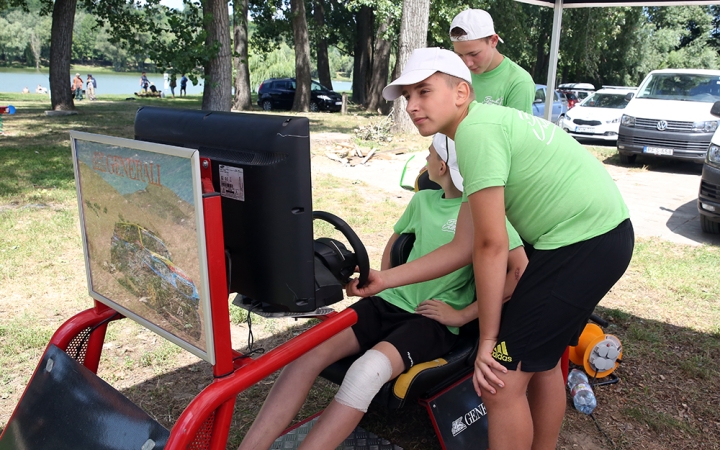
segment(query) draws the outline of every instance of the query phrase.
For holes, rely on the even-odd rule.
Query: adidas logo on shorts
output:
[[[493,358],[499,361],[508,362],[512,362],[512,357],[508,353],[505,342],[503,341],[495,347],[492,353]]]

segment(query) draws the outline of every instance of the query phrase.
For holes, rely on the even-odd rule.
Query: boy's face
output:
[[[497,36],[493,36],[488,39],[485,38],[467,41],[459,41],[453,42],[454,51],[462,59],[466,66],[470,69],[472,73],[478,75],[487,72],[491,64],[496,51],[497,40]]]
[[[402,94],[408,102],[406,110],[414,124],[422,136],[429,136],[442,131],[455,117],[457,110],[455,102],[457,88],[452,88],[441,74],[436,73],[426,79],[416,84],[404,86]]]
[[[429,152],[426,158],[427,164],[427,169],[430,180],[439,183],[441,176],[440,172],[443,164],[444,164],[433,145],[431,144],[429,148]]]

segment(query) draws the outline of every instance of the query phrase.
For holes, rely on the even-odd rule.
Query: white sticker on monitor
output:
[[[244,180],[243,169],[231,166],[219,165],[219,169],[221,196],[238,200],[243,201],[245,200],[244,191]]]

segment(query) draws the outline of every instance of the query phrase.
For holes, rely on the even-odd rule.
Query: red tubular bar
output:
[[[117,313],[116,311],[99,302],[95,301],[95,306],[79,313],[69,319],[58,328],[47,345],[53,344],[64,351],[66,351],[69,344],[81,331],[89,327],[92,327],[105,320],[107,320]],[[88,369],[96,373],[99,364],[99,360],[104,340],[107,322],[93,331],[88,340],[88,346],[85,359],[83,363]],[[118,314],[118,320],[124,317]]]
[[[319,324],[295,338],[283,344],[266,354],[244,366],[242,370],[235,371],[232,375],[216,380],[202,391],[187,407],[173,427],[166,449],[171,450],[185,449],[194,438],[196,433],[204,420],[223,403],[235,397],[241,392],[294,360],[311,349],[343,330],[353,325],[357,320],[357,315],[353,309],[347,309],[342,312]]]
[[[221,196],[209,194],[203,197],[203,205],[210,295],[213,332],[214,332],[213,341],[215,357],[215,363],[213,367],[214,377],[222,377],[233,373],[233,352],[231,340],[230,323],[228,303],[228,289],[224,248],[224,240],[221,210]]]

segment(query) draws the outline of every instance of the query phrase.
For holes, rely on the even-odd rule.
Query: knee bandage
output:
[[[392,375],[392,369],[390,361],[382,352],[371,349],[355,361],[348,370],[341,386],[335,397],[336,401],[341,404],[363,412],[367,412],[368,407],[374,397],[385,383],[391,379]]]

